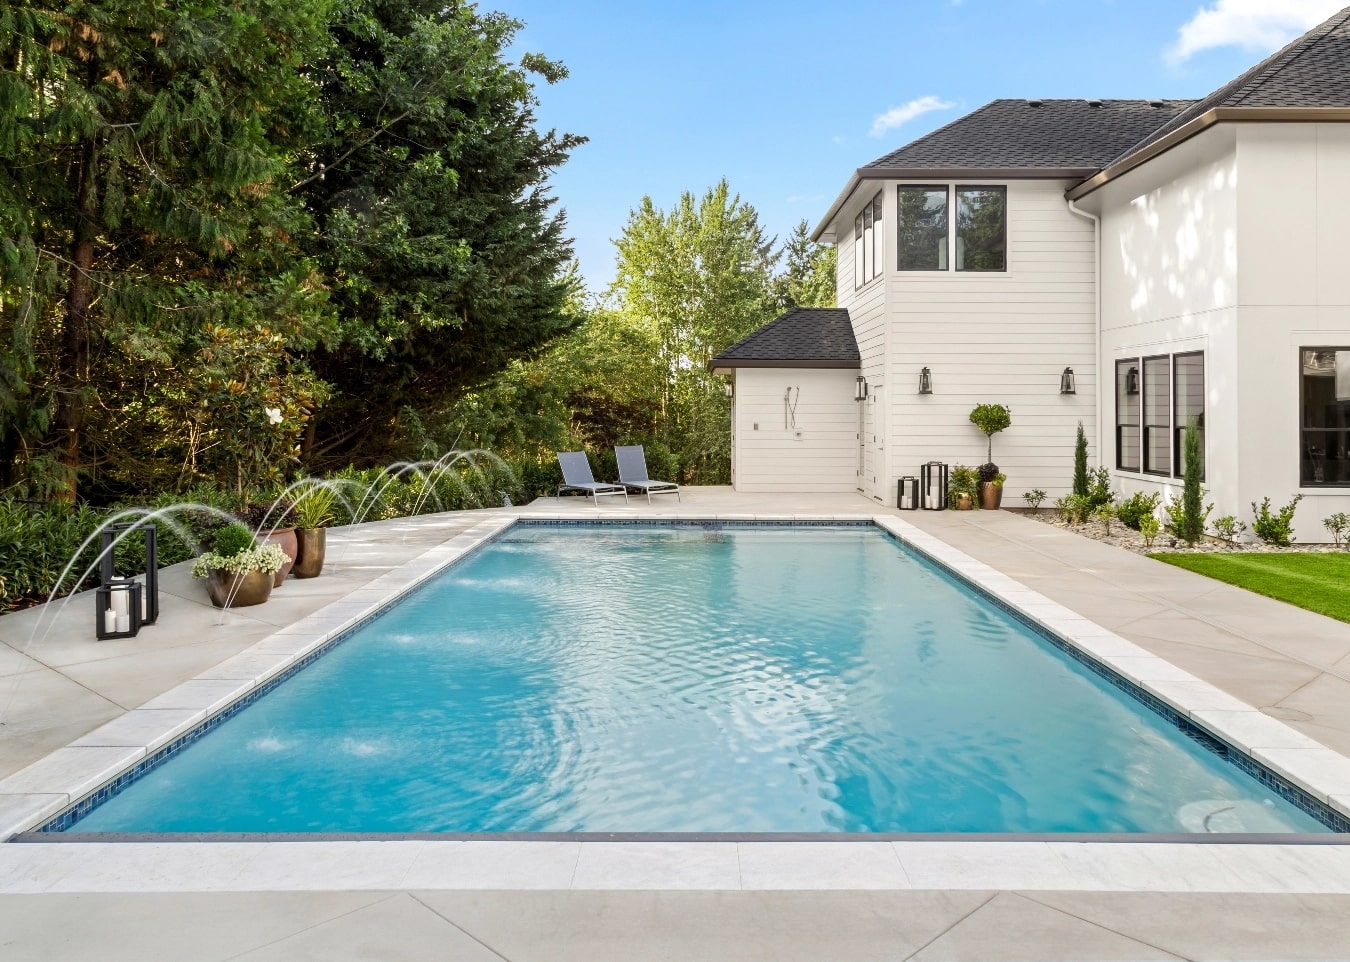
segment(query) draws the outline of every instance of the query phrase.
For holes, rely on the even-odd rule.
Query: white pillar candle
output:
[[[121,589],[115,589],[110,592],[110,606],[119,619],[124,616],[129,616],[129,612],[128,591]]]
[[[114,610],[110,608],[105,610],[104,615],[104,631],[107,633],[113,633],[117,631],[117,616]]]
[[[130,632],[131,629],[130,614],[119,614],[116,619],[117,625],[117,632],[124,633]]]

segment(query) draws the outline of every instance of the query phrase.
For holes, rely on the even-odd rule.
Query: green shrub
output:
[[[956,509],[958,496],[962,494],[970,495],[973,507],[978,507],[977,491],[978,475],[977,469],[957,464],[952,466],[949,475],[949,493],[948,508]]]
[[[1296,493],[1290,503],[1281,508],[1273,515],[1270,510],[1270,497],[1265,497],[1259,506],[1252,501],[1252,509],[1254,514],[1253,533],[1263,541],[1274,546],[1287,547],[1292,543],[1292,522],[1296,507],[1303,495]]]
[[[80,551],[80,546],[108,516],[103,512],[84,506],[73,507],[63,502],[32,504],[0,499],[0,611],[11,610],[46,600],[53,592],[62,595],[97,582],[97,570],[81,584],[79,579],[98,556],[97,542]],[[62,572],[79,551],[70,573],[59,582]]]
[[[1343,512],[1338,512],[1324,519],[1323,524],[1333,536],[1336,547],[1341,547],[1343,534],[1350,526],[1350,516]]]
[[[1197,419],[1191,417],[1188,421],[1184,435],[1183,492],[1181,500],[1181,509],[1175,520],[1174,531],[1190,545],[1197,543],[1203,536],[1206,518],[1212,507],[1202,508],[1203,493],[1201,487],[1201,477],[1203,470],[1201,443],[1201,434]]]
[[[1140,519],[1139,530],[1144,539],[1146,547],[1152,547],[1153,543],[1161,529],[1161,524],[1159,520],[1156,516],[1149,514]]]
[[[1102,465],[1088,476],[1088,488],[1086,496],[1091,509],[1094,510],[1102,505],[1114,503],[1115,498],[1109,469]]]
[[[1140,523],[1145,516],[1154,516],[1161,501],[1161,494],[1155,493],[1147,494],[1143,492],[1136,492],[1120,504],[1117,508],[1117,517],[1122,524],[1134,530],[1140,530]]]
[[[1217,537],[1230,543],[1236,543],[1247,528],[1246,524],[1237,520],[1234,516],[1224,516],[1215,520],[1212,525]]]
[[[1061,518],[1071,526],[1075,526],[1088,518],[1094,508],[1087,497],[1075,494],[1070,494],[1057,499],[1056,508]]]
[[[1111,521],[1115,519],[1117,515],[1117,511],[1116,506],[1108,502],[1097,506],[1092,512],[1092,516],[1102,523],[1104,535],[1110,536],[1111,532]]]
[[[1048,495],[1043,489],[1033,489],[1023,494],[1024,501],[1031,506],[1033,513],[1038,513],[1041,504]]]
[[[213,553],[224,558],[229,558],[257,546],[257,541],[252,530],[241,523],[233,523],[219,529],[215,534]]]

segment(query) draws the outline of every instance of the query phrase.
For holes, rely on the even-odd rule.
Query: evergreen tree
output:
[[[786,311],[794,307],[834,307],[836,303],[836,274],[837,248],[831,244],[815,244],[810,240],[807,222],[803,220],[798,223],[783,248],[784,271],[775,279],[774,289],[779,311]]]
[[[1202,432],[1195,417],[1187,422],[1183,444],[1183,489],[1181,510],[1178,520],[1176,534],[1190,545],[1197,543],[1203,535],[1208,512],[1202,505],[1203,493],[1201,486],[1203,471]]]
[[[582,321],[567,309],[570,244],[546,188],[549,176],[585,138],[535,129],[533,77],[552,83],[566,76],[563,66],[532,53],[511,64],[505,57],[521,24],[507,17],[445,0],[358,0],[340,5],[329,55],[312,63],[308,72],[322,93],[327,126],[295,187],[319,225],[312,252],[321,263],[339,319],[338,335],[311,359],[335,393],[305,441],[311,468],[391,457],[405,409],[428,422],[517,358],[528,357]]]
[[[1080,420],[1077,425],[1074,460],[1074,469],[1072,485],[1072,493],[1085,498],[1089,496],[1089,485],[1087,463],[1087,442],[1083,425]]]
[[[254,329],[264,324],[287,343],[312,336],[313,309],[291,314],[309,271],[292,256],[290,237],[303,226],[303,212],[278,188],[312,118],[313,91],[297,69],[323,46],[326,0],[249,0],[149,3],[142,0],[77,0],[71,3],[23,2],[0,7],[0,316],[9,352],[0,381],[1,454],[25,450],[30,469],[48,464],[47,486],[73,499],[79,479],[132,447],[128,432],[146,427],[180,440],[181,418],[165,417],[156,425],[146,398],[183,397],[184,383],[167,390],[175,364],[209,323]],[[120,391],[138,403],[129,411],[112,396]]]

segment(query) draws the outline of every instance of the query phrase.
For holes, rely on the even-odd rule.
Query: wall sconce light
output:
[[[855,401],[861,402],[867,399],[869,391],[868,383],[863,375],[857,375],[855,382]]]
[[[726,399],[733,399],[735,394],[735,389],[734,382],[730,377],[724,380],[724,388]]]
[[[1139,393],[1139,375],[1137,367],[1130,367],[1127,372],[1126,377],[1126,393],[1129,395],[1135,395]]]
[[[1075,378],[1074,373],[1071,367],[1066,367],[1061,375],[1060,390],[1060,395],[1071,395],[1076,394]]]
[[[930,395],[933,393],[932,380],[930,369],[925,366],[921,371],[919,377],[919,388],[918,393],[921,395]]]

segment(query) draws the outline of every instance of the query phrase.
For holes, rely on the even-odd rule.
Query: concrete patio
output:
[[[361,958],[544,959],[1350,958],[1350,846],[1041,841],[671,842],[408,842],[48,843],[0,845],[0,946],[12,958],[243,959]],[[854,495],[751,495],[687,488],[682,501],[545,499],[525,507],[377,523],[331,533],[330,568],[317,581],[289,581],[266,606],[219,615],[180,565],[164,574],[161,622],[131,640],[95,642],[89,600],[78,597],[57,613],[25,612],[0,619],[0,780],[0,826],[26,803],[20,769],[73,745],[115,753],[124,744],[93,733],[149,717],[187,727],[200,710],[173,702],[174,692],[242,679],[289,637],[339,624],[375,601],[392,578],[419,576],[511,517],[615,515],[890,517],[950,547],[1109,631],[1201,680],[1157,682],[1183,696],[1204,688],[1229,717],[1236,698],[1248,714],[1277,719],[1319,744],[1291,740],[1282,757],[1318,776],[1328,798],[1350,798],[1350,782],[1337,782],[1350,754],[1350,627],[1006,512],[899,512]]]

